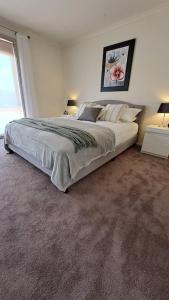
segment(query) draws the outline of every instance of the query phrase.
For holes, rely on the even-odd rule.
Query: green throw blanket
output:
[[[62,126],[41,120],[28,118],[23,118],[21,119],[12,121],[29,127],[35,128],[39,130],[51,132],[66,138],[70,140],[73,144],[75,148],[75,152],[83,148],[93,147],[97,147],[97,143],[95,139],[91,134],[86,131],[72,127],[64,126]]]

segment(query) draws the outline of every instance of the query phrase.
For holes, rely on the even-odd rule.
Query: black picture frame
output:
[[[132,39],[123,42],[108,46],[104,47],[103,50],[102,70],[101,79],[101,92],[109,92],[124,91],[128,91],[129,87],[130,78],[135,45],[136,39]],[[108,63],[106,61],[108,54],[111,55],[110,53],[118,53],[118,51],[123,51],[124,46],[125,47],[129,47],[127,49],[127,54],[122,54],[126,56],[126,61],[124,64],[125,68],[125,72],[123,71],[124,67],[123,69],[120,64],[118,66],[118,61],[122,60],[122,55],[118,56],[118,57],[114,55],[113,57],[110,57]],[[105,84],[105,73],[108,79],[109,77],[110,87],[107,82],[107,87]],[[117,79],[112,79],[111,75],[110,74],[115,74],[116,77],[112,77]],[[119,73],[120,75],[121,73],[124,78],[120,79],[120,76],[118,80]],[[114,67],[114,72],[110,73],[110,72]],[[111,69],[109,70],[108,69],[112,65]],[[106,66],[108,66],[108,67],[106,70]]]

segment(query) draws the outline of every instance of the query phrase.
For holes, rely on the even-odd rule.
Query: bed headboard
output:
[[[104,106],[106,106],[108,104],[126,104],[131,108],[135,108],[142,109],[142,111],[138,114],[136,122],[140,125],[141,121],[142,120],[145,108],[145,106],[143,105],[139,105],[128,102],[123,101],[119,100],[97,100],[99,101],[94,101],[94,103]]]

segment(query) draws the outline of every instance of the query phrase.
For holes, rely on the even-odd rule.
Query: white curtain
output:
[[[38,109],[36,96],[34,84],[33,74],[31,56],[30,46],[30,42],[27,36],[17,33],[17,46],[18,50],[20,67],[21,75],[22,86],[24,105],[25,109],[26,117],[34,117],[38,116]]]

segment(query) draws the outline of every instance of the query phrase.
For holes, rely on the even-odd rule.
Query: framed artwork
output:
[[[130,77],[133,57],[135,45],[135,39],[130,40],[126,41],[120,43],[104,47],[103,52],[102,73],[101,82],[101,92],[112,91],[127,91],[129,86]]]

